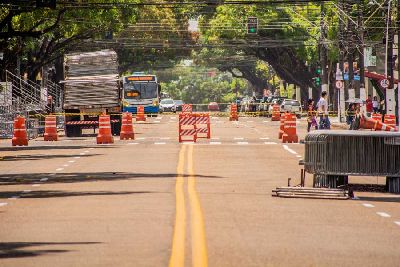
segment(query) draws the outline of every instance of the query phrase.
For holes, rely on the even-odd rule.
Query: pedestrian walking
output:
[[[354,103],[350,103],[348,108],[347,111],[346,121],[349,126],[351,126],[354,120],[356,114],[355,105]]]
[[[318,113],[320,118],[319,127],[319,129],[330,129],[330,123],[328,109],[328,103],[326,97],[327,99],[327,93],[328,92],[324,91],[321,93],[321,97],[319,100],[317,104]]]
[[[308,101],[307,112],[308,115],[307,120],[308,124],[307,128],[307,132],[309,132],[312,126],[313,127],[314,127],[316,131],[318,129],[318,125],[316,119],[316,111],[314,105],[314,101],[313,99],[309,99]]]
[[[374,113],[378,113],[379,111],[379,103],[377,99],[377,96],[374,96],[373,101],[372,99],[373,111]]]

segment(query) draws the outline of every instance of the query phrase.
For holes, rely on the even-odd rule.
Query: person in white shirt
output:
[[[374,96],[373,99],[372,103],[373,107],[373,111],[374,113],[378,113],[379,109],[379,103],[376,96]]]
[[[321,97],[317,104],[318,112],[320,117],[319,128],[320,129],[330,129],[330,121],[328,115],[329,115],[328,110],[328,103],[326,99],[327,95],[327,93],[328,92],[324,91],[321,93]]]

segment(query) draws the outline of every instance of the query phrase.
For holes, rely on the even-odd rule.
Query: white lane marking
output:
[[[217,117],[210,117],[213,119],[220,119]]]
[[[244,138],[242,137],[234,137],[234,140],[244,140]]]
[[[296,156],[296,157],[301,158],[303,156],[297,155]]]
[[[220,137],[213,137],[210,139],[215,140],[220,140]]]
[[[208,144],[213,145],[219,145],[222,143],[220,142],[211,142]]]
[[[33,184],[32,187],[40,187],[40,184]]]
[[[88,153],[90,152],[87,150],[83,152]]]
[[[50,173],[52,174],[49,174],[49,176],[53,176],[57,174],[54,173]]]
[[[48,178],[42,178],[38,181],[43,182],[48,181]]]
[[[137,140],[145,140],[147,138],[145,137],[138,137]]]
[[[74,163],[75,161],[74,160],[70,160],[70,161],[67,162],[69,163]]]
[[[291,149],[286,145],[283,145],[283,148],[289,152],[295,155],[297,155],[297,152]]]
[[[268,123],[270,121],[263,121],[264,123]]]
[[[80,159],[82,157],[77,156],[73,158],[77,159]]]
[[[68,164],[64,164],[63,167],[68,167],[69,165]]]
[[[7,199],[11,200],[15,200],[21,197],[19,196],[13,196]]]
[[[378,215],[382,217],[388,218],[392,216],[387,213],[383,212],[377,212]]]
[[[5,202],[1,202],[0,205],[0,207],[8,205],[9,204]]]
[[[160,118],[159,116],[159,120],[162,120],[163,119],[162,115]]]
[[[81,152],[83,153],[78,154],[81,155],[85,155],[85,153]]]
[[[169,119],[176,119],[176,117],[172,117]]]
[[[156,142],[153,144],[158,145],[164,145],[167,143],[163,142]]]
[[[158,139],[163,140],[169,140],[172,138],[168,137],[161,137]]]
[[[89,148],[89,150],[93,150],[95,148]]]
[[[128,143],[127,145],[138,145],[140,143],[134,142],[130,142],[132,143]]]
[[[57,168],[56,171],[60,171],[64,170],[64,168]]]
[[[160,121],[154,121],[154,123],[160,123]]]
[[[246,145],[250,143],[247,142],[237,142],[238,145]]]
[[[246,121],[249,123],[253,123],[255,121]]]
[[[31,190],[23,190],[23,193],[27,193],[31,192]]]
[[[269,140],[271,138],[267,137],[262,137],[258,139],[262,140]]]
[[[269,145],[275,145],[278,143],[274,142],[264,142],[264,144]]]
[[[62,140],[66,142],[71,142],[73,140]]]
[[[365,203],[361,204],[365,207],[370,208],[376,207],[373,205],[368,203]]]
[[[220,123],[220,124],[224,122],[222,121],[217,121],[214,123]]]
[[[400,221],[394,221],[394,223],[398,225],[399,227],[400,225]]]

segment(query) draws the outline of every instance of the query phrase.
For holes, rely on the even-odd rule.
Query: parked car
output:
[[[162,99],[160,102],[159,109],[160,107],[160,112],[165,112],[169,111],[172,112],[176,112],[176,105],[174,101],[175,100],[168,98],[170,99]]]
[[[175,100],[176,110],[177,111],[182,111],[182,107],[184,104],[185,103],[181,100]]]
[[[301,103],[297,100],[290,99],[287,99],[283,100],[280,106],[282,112],[290,112],[296,114],[297,117],[301,117],[302,110]]]
[[[208,110],[211,111],[218,111],[220,110],[219,107],[218,103],[214,102],[210,102],[208,105]]]
[[[281,105],[284,100],[290,100],[282,97],[273,97],[272,101],[273,102],[269,103],[268,110],[271,115],[272,113],[273,107],[276,103],[277,104],[281,107],[280,108],[282,112]]]

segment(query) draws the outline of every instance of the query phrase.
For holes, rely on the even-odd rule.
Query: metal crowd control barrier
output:
[[[334,131],[328,131],[314,131],[309,133],[305,139],[305,160],[304,158],[305,171],[314,175],[314,187],[330,187],[332,188],[348,184],[348,175],[361,176],[387,176],[386,183],[388,191],[394,193],[400,193],[400,133],[394,132],[349,131],[342,130]]]

